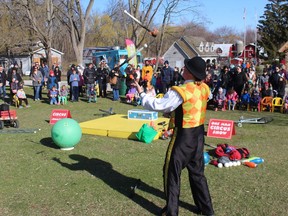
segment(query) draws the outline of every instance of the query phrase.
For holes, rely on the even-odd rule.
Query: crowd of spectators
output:
[[[88,103],[97,101],[97,97],[107,98],[107,89],[109,84],[113,92],[112,101],[120,101],[120,89],[125,89],[124,95],[127,102],[137,101],[138,105],[140,102],[137,93],[131,83],[135,80],[143,87],[144,92],[149,92],[153,95],[165,94],[171,86],[184,84],[184,80],[182,76],[183,68],[171,67],[168,60],[165,60],[163,66],[156,69],[151,65],[149,61],[145,61],[143,66],[128,64],[125,70],[120,70],[117,64],[111,69],[103,59],[97,66],[92,63],[88,64],[85,68],[79,65],[71,65],[66,73],[66,78],[67,84],[62,82],[63,73],[60,66],[54,64],[50,70],[45,62],[33,64],[31,71],[30,78],[32,81],[34,101],[42,100],[43,90],[47,91],[50,104],[66,104],[68,99],[72,102],[79,102],[79,97],[83,97]],[[209,103],[213,105],[215,110],[219,109],[223,110],[227,109],[231,110],[240,109],[248,105],[255,107],[261,99],[267,96],[276,97],[280,97],[288,103],[288,97],[285,91],[285,87],[288,75],[284,65],[266,65],[261,72],[256,73],[256,67],[251,63],[232,65],[226,65],[221,68],[213,64],[208,63],[206,70],[206,77],[204,81],[211,89],[211,93]],[[2,98],[9,98],[11,102],[18,89],[23,88],[24,83],[21,74],[18,70],[17,66],[10,67],[6,73],[0,65],[0,94]],[[6,93],[6,81],[9,81],[10,91],[10,97]],[[62,86],[64,86],[65,94],[61,93]],[[288,105],[284,106],[288,108]]]
[[[273,98],[278,97],[282,98],[284,101],[287,96],[287,92],[285,90],[286,82],[288,78],[288,74],[286,70],[284,65],[267,65],[260,70],[257,74],[256,71],[256,67],[251,63],[249,64],[244,64],[225,66],[219,71],[217,71],[218,75],[213,74],[207,69],[207,76],[205,81],[210,88],[213,95],[211,95],[211,103],[214,103],[215,110],[218,110],[219,107],[225,109],[224,103],[221,104],[218,98],[219,93],[219,89],[223,92],[226,97],[224,101],[226,101],[229,108],[231,103],[233,111],[236,105],[240,109],[249,106],[255,107],[260,103],[261,99],[268,96]],[[233,92],[233,97],[230,97],[231,92]]]

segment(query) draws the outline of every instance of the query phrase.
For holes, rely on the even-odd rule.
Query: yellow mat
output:
[[[115,114],[116,115],[112,115],[105,117],[99,118],[92,120],[80,123],[80,125],[83,134],[97,135],[102,136],[106,136],[120,138],[125,138],[137,140],[136,134],[140,129],[143,124],[148,123],[148,124],[152,121],[148,120],[143,120],[129,119],[128,120],[127,115],[123,115]],[[157,118],[159,119],[153,121],[156,128],[159,132],[155,139],[158,139],[160,134],[161,130],[163,127],[158,125],[159,122],[163,122],[168,123],[170,119],[166,118]],[[164,127],[167,128],[167,126]]]

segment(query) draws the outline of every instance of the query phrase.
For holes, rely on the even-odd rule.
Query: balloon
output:
[[[209,156],[208,152],[204,152],[204,163],[205,165],[209,164],[210,160],[210,154]]]

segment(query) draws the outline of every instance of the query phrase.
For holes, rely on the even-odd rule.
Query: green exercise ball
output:
[[[51,131],[51,135],[52,139],[55,143],[58,146],[63,150],[70,150],[74,148],[74,146],[78,144],[82,136],[82,131],[80,126],[77,121],[74,120],[70,118],[63,118],[65,119],[58,120],[53,126]]]

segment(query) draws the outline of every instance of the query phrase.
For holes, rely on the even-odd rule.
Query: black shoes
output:
[[[213,213],[209,214],[205,214],[201,212],[201,211],[198,207],[194,206],[192,207],[194,208],[190,209],[192,213],[193,212],[195,214],[205,216],[215,216],[215,214]],[[165,207],[161,209],[158,215],[161,216],[165,216],[167,215],[166,210],[167,212],[167,206],[165,206]]]

